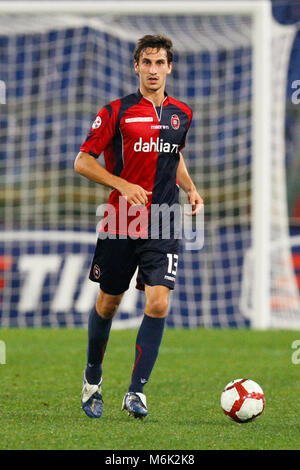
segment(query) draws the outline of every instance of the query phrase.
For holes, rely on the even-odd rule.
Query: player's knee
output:
[[[100,293],[97,299],[96,306],[96,310],[99,316],[100,316],[105,319],[110,319],[113,317],[117,310],[119,306],[122,296],[122,295],[118,296],[106,295],[104,293]]]
[[[114,315],[118,307],[119,306],[113,303],[103,303],[99,306],[100,305],[96,304],[96,310],[99,316],[105,319],[111,319]]]
[[[146,306],[146,313],[154,317],[160,318],[164,318],[166,316],[168,307],[168,299],[163,297],[161,298],[152,299]]]

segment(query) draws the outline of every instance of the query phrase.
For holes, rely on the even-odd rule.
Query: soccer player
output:
[[[192,214],[197,214],[203,205],[203,201],[189,175],[181,152],[192,118],[192,111],[187,105],[169,96],[165,90],[167,76],[171,73],[173,64],[173,47],[170,39],[159,35],[146,35],[138,41],[134,54],[134,69],[139,78],[139,88],[137,92],[111,102],[98,112],[90,131],[77,156],[74,165],[75,171],[96,183],[112,188],[104,218],[105,222],[100,231],[90,272],[90,279],[101,284],[95,307],[89,316],[87,362],[84,374],[82,397],[82,408],[90,418],[100,417],[103,411],[102,386],[102,363],[111,328],[112,320],[137,268],[137,288],[145,291],[145,306],[144,315],[137,335],[135,359],[130,383],[121,408],[137,418],[143,418],[149,414],[143,389],[149,378],[157,358],[163,334],[170,290],[174,288],[179,250],[179,239],[175,237],[175,228],[171,227],[169,238],[159,236],[151,237],[150,217],[152,208],[165,204],[169,206],[178,203],[179,186],[185,191],[192,208]],[[139,219],[140,223],[130,229],[130,223],[134,222],[133,209],[139,209],[143,216]],[[104,151],[105,167],[98,162],[97,157]],[[175,224],[171,216],[170,223]]]

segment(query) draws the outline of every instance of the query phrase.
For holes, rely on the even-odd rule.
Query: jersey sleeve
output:
[[[192,111],[189,107],[188,110],[188,114],[187,112],[188,118],[188,122],[182,139],[179,147],[179,151],[181,151],[185,146],[186,137],[190,127],[193,115]]]
[[[116,104],[112,103],[105,106],[98,112],[87,136],[86,139],[81,146],[80,150],[88,153],[96,158],[98,158],[100,155],[110,143],[114,136],[116,127],[117,116],[118,106],[116,102]]]

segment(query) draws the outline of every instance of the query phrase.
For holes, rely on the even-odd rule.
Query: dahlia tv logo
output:
[[[142,137],[140,137],[140,138],[134,145],[134,151],[137,152],[146,152],[169,153],[176,153],[176,155],[179,151],[179,144],[173,144],[169,143],[158,137],[159,138],[153,139],[151,136],[150,141],[144,141]]]
[[[172,127],[174,130],[178,130],[180,126],[180,120],[177,114],[173,114],[171,118],[171,123]]]

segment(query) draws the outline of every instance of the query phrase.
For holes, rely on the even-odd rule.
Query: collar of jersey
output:
[[[141,101],[141,99],[144,99],[144,102],[150,104],[155,107],[154,103],[149,99],[144,97],[138,88],[137,95]],[[166,106],[168,104],[168,100],[166,98],[168,97],[168,93],[165,91],[164,90],[164,95],[165,97],[161,105],[162,106]]]

